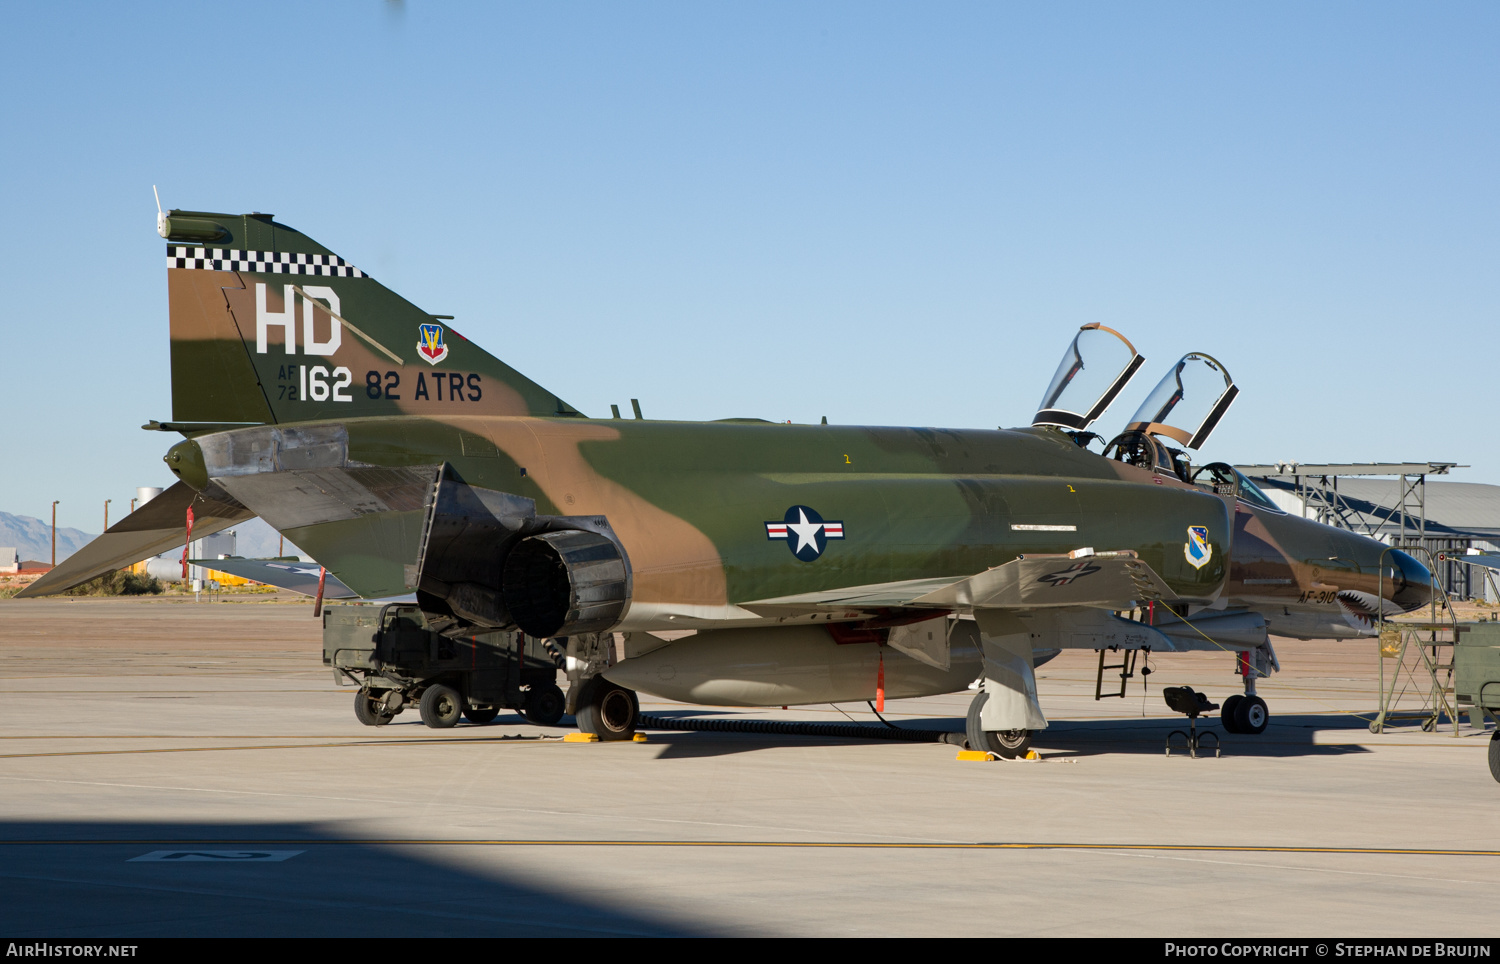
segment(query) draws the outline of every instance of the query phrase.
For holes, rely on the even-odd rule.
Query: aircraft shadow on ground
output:
[[[240,824],[0,821],[0,932],[19,938],[117,938],[175,936],[344,936],[375,937],[470,936],[709,936],[703,926],[603,905],[529,882],[520,874],[475,872],[443,859],[443,850],[346,839],[315,825],[279,823]],[[138,862],[131,859],[157,851],[202,854],[209,851],[303,851],[279,863],[225,857]]]
[[[1275,715],[1265,733],[1254,735],[1225,733],[1217,715],[1199,717],[1198,731],[1219,737],[1223,754],[1281,757],[1337,755],[1368,752],[1367,748],[1347,742],[1370,736],[1367,721],[1355,716],[1317,715]],[[877,721],[820,714],[815,718],[795,722],[817,725],[859,725],[870,730],[870,739],[843,736],[721,731],[657,730],[646,726],[650,742],[661,746],[653,758],[660,760],[722,756],[784,747],[860,745],[866,743],[904,743],[880,739],[882,727]],[[1082,756],[1120,753],[1163,754],[1169,732],[1188,729],[1187,717],[1154,716],[1136,719],[1058,720],[1035,736],[1033,745],[1040,753],[1059,752]],[[387,736],[402,723],[417,724],[410,734],[437,737],[444,733],[454,733],[454,739],[475,739],[480,732],[497,739],[505,738],[507,727],[527,723],[520,715],[503,715],[484,727],[463,724],[461,736],[453,731],[427,731],[415,715],[382,728]],[[964,720],[952,717],[918,718],[902,717],[896,728],[958,734],[963,732]],[[666,720],[735,720],[721,709],[674,709],[667,713],[649,714]],[[1316,742],[1319,731],[1338,733],[1335,744]],[[556,729],[557,733],[571,732],[572,718],[565,718]],[[745,722],[764,718],[746,715]]]
[[[1226,734],[1216,716],[1199,718],[1198,732],[1219,736],[1224,755],[1275,757],[1328,756],[1369,752],[1367,748],[1356,745],[1317,743],[1318,732],[1337,731],[1339,741],[1369,737],[1368,722],[1355,717],[1307,715],[1273,717],[1271,724],[1262,735]],[[1085,756],[1109,754],[1163,754],[1169,732],[1189,729],[1186,716],[1118,720],[1057,721],[1034,737],[1033,746],[1039,752]],[[848,746],[878,742],[899,746],[895,741],[878,740],[877,726],[870,726],[871,740],[846,737],[753,733],[686,731],[650,731],[651,742],[665,744],[655,758],[659,760],[717,756],[794,746]],[[944,717],[928,719],[903,718],[898,728],[961,733],[964,721]],[[673,712],[671,718],[684,719],[703,716],[723,718],[723,713]],[[1211,742],[1204,741],[1211,756]]]
[[[1254,735],[1226,733],[1217,716],[1198,718],[1198,734],[1211,733],[1218,737],[1224,755],[1276,757],[1325,756],[1370,752],[1366,747],[1341,742],[1333,744],[1316,742],[1318,732],[1335,731],[1340,742],[1370,737],[1367,721],[1355,717],[1314,715],[1275,715],[1263,733]],[[1188,719],[1184,716],[1172,717],[1149,717],[1136,720],[1091,720],[1055,722],[1034,738],[1033,745],[1038,751],[1061,750],[1080,755],[1094,755],[1114,753],[1164,754],[1168,734],[1175,730],[1188,731]],[[1210,755],[1213,751],[1211,741],[1204,741]]]

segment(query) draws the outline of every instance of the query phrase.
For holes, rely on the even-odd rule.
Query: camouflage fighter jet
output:
[[[1267,632],[1312,638],[1367,632],[1371,613],[1410,610],[1428,601],[1431,576],[1417,561],[1367,538],[1285,514],[1225,463],[1193,469],[1182,449],[1201,446],[1238,391],[1218,361],[1196,352],[1174,365],[1121,435],[1097,453],[1090,427],[1144,362],[1123,335],[1092,324],[1075,337],[1030,427],[996,431],[782,424],[750,419],[692,422],[587,417],[560,399],[302,233],[265,216],[173,211],[157,220],[167,244],[173,419],[145,427],[185,435],[164,457],[179,482],[23,593],[50,594],[137,559],[259,514],[365,599],[413,592],[431,628],[455,637],[506,630],[566,643],[570,712],[603,739],[629,739],[637,725],[637,691],[689,702],[763,707],[907,697],[977,689],[966,724],[969,745],[1009,757],[1026,753],[1033,732],[1046,726],[1033,668],[1064,648],[1166,652],[1209,649],[1238,655],[1246,692],[1225,705],[1225,725],[1248,733],[1264,729],[1268,714],[1253,681],[1276,667]]]

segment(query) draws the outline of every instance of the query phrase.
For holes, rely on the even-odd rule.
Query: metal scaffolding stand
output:
[[[1438,561],[1450,564],[1464,566],[1468,574],[1465,584],[1473,585],[1476,569],[1481,583],[1481,594],[1472,594],[1478,599],[1482,594],[1483,586],[1487,583],[1491,592],[1483,598],[1492,598],[1500,602],[1500,584],[1497,584],[1495,573],[1500,567],[1500,556],[1485,553],[1465,554],[1449,552],[1439,552],[1437,556]]]
[[[1454,647],[1460,631],[1445,589],[1434,577],[1432,602],[1428,620],[1424,622],[1397,622],[1386,619],[1383,607],[1378,620],[1380,680],[1378,716],[1370,725],[1371,733],[1381,733],[1387,724],[1403,720],[1418,721],[1424,731],[1435,732],[1445,713],[1453,725],[1453,736],[1459,736],[1459,718],[1453,685]],[[1382,552],[1379,571],[1379,594],[1383,599],[1386,574],[1395,570],[1386,557],[1398,547],[1391,547]],[[1426,556],[1429,572],[1435,572],[1435,559],[1430,551],[1419,545],[1407,545],[1398,548],[1410,554]],[[1440,593],[1442,598],[1441,611],[1438,602]]]
[[[1290,479],[1298,496],[1317,521],[1378,538],[1386,537],[1392,545],[1419,544],[1426,538],[1425,483],[1428,475],[1447,475],[1458,464],[1445,462],[1393,463],[1308,464],[1284,462],[1272,464],[1235,466],[1244,474],[1251,477]],[[1338,482],[1340,477],[1395,477],[1395,499],[1387,506],[1371,504],[1369,509],[1361,510],[1339,491]]]

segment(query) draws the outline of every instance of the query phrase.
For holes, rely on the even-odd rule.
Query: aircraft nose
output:
[[[1404,612],[1409,612],[1429,604],[1433,595],[1432,574],[1426,567],[1410,555],[1400,550],[1392,550],[1388,556],[1395,570],[1390,600]]]

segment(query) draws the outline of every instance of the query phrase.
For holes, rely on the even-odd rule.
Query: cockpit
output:
[[[1273,511],[1280,511],[1262,491],[1230,465],[1221,462],[1196,467],[1189,452],[1202,447],[1240,392],[1223,364],[1204,352],[1190,352],[1178,360],[1151,390],[1120,433],[1102,447],[1104,456]],[[1073,339],[1043,397],[1032,424],[1064,433],[1084,448],[1104,438],[1088,429],[1122,392],[1146,360],[1122,334],[1101,324],[1084,325]]]

